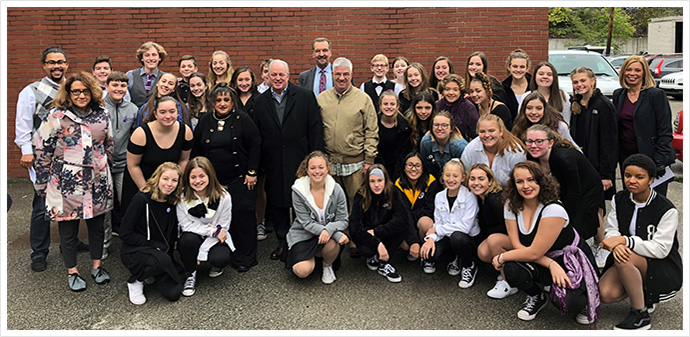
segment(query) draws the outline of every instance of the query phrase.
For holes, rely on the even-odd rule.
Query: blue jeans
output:
[[[35,192],[32,204],[33,208],[31,217],[30,228],[30,243],[32,251],[31,256],[32,260],[39,258],[46,258],[49,252],[50,240],[50,220],[46,217],[45,206],[46,199],[45,196],[40,196]]]

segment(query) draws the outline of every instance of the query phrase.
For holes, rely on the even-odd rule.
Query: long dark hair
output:
[[[411,130],[411,142],[414,148],[419,148],[420,139],[424,134],[420,135],[420,128],[427,131],[431,129],[432,120],[437,111],[437,107],[433,95],[429,92],[424,91],[415,95],[411,102],[409,111],[405,112],[408,118],[408,123]],[[420,120],[415,111],[416,106],[420,101],[425,101],[432,105],[432,114],[424,121]]]
[[[448,65],[449,70],[448,71],[448,75],[455,74],[454,68],[452,63],[448,57],[443,56],[439,56],[433,63],[430,71],[431,73],[429,77],[429,87],[433,88],[442,93],[442,88],[439,87],[440,80],[436,78],[435,71],[435,66],[438,62],[442,61],[446,61]],[[459,88],[464,91],[464,85]]]
[[[208,111],[208,103],[207,99],[208,95],[208,83],[205,75],[201,73],[197,72],[190,75],[189,81],[191,82],[191,79],[195,77],[201,79],[206,86],[207,87],[202,96],[198,98],[190,91],[188,95],[188,102],[190,112],[190,116],[196,118],[200,118],[200,113],[205,104]]]
[[[536,182],[541,187],[537,197],[539,202],[544,205],[551,202],[559,199],[559,184],[557,180],[551,176],[544,173],[541,168],[536,162],[530,161],[522,161],[514,166],[514,167],[511,171],[509,180],[504,189],[502,196],[503,202],[507,204],[509,210],[514,213],[517,213],[523,209],[524,203],[523,197],[519,194],[516,186],[515,185],[515,179],[514,175],[516,170],[520,168],[529,170]]]
[[[558,72],[555,67],[551,63],[547,62],[540,62],[534,69],[533,75],[530,81],[529,86],[529,90],[534,91],[538,90],[538,86],[536,80],[537,73],[540,68],[544,66],[549,67],[552,73],[553,80],[550,89],[550,98],[547,104],[551,105],[556,111],[561,112],[563,111],[563,103],[565,99],[559,87],[558,78]]]
[[[431,176],[426,162],[422,157],[419,152],[414,151],[407,154],[403,161],[403,165],[406,165],[407,160],[413,157],[417,157],[421,161],[422,169],[422,173],[417,181],[414,186],[412,184],[403,169],[403,171],[399,179],[399,184],[402,189],[425,190],[428,184],[429,177]]]
[[[487,79],[488,77],[488,60],[484,52],[478,51],[476,51],[471,54],[468,56],[467,61],[465,69],[465,84],[466,86],[465,90],[469,92],[469,88],[470,84],[474,77],[470,76],[468,68],[469,68],[469,63],[470,61],[473,57],[478,56],[482,61],[483,67],[484,68],[480,71],[487,75]]]
[[[369,182],[369,177],[372,171],[377,168],[381,170],[384,174],[385,186],[381,194],[381,197],[386,200],[387,209],[392,209],[393,193],[395,192],[394,187],[391,181],[388,173],[384,166],[380,164],[372,164],[366,172],[365,178],[358,192],[363,196],[362,203],[362,207],[364,212],[368,211],[368,210],[371,205],[374,194],[371,190]]]
[[[240,95],[240,91],[237,85],[237,80],[239,76],[242,72],[249,72],[252,82],[249,92],[252,94],[258,93],[256,76],[250,67],[246,66],[239,66],[233,73],[231,77],[230,84],[231,88],[235,89],[238,95]]]
[[[559,124],[563,119],[562,115],[554,110],[552,106],[547,103],[545,98],[537,91],[533,91],[525,97],[522,103],[518,114],[515,119],[512,131],[515,136],[524,141],[526,134],[526,130],[531,126],[535,124],[542,124],[547,126],[556,132],[559,128]],[[543,115],[541,119],[538,123],[532,123],[526,116],[526,105],[533,100],[539,100],[544,106]]]

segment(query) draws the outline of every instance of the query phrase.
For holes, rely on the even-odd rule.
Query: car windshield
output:
[[[590,68],[594,72],[596,76],[604,76],[619,77],[615,70],[602,56],[589,54],[549,54],[549,62],[553,64],[557,71],[559,76],[569,76],[571,71],[578,67],[583,66]]]

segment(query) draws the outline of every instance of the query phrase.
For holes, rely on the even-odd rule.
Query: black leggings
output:
[[[405,234],[394,237],[385,239],[379,239],[384,245],[389,255],[389,263],[398,248],[405,238]],[[372,247],[366,246],[360,242],[355,242],[357,249],[362,256],[369,258],[373,256],[378,254],[378,246]]]
[[[534,263],[518,262],[510,261],[505,263],[504,270],[505,279],[510,285],[524,291],[531,296],[537,295],[541,292],[544,285],[551,285],[551,275],[547,268],[538,265]],[[583,279],[578,289],[566,289],[566,304],[569,312],[574,313],[579,313],[587,303],[587,295],[585,283]]]
[[[195,233],[189,232],[183,232],[177,242],[177,247],[186,273],[190,274],[197,269],[197,257],[199,249],[205,238]],[[223,268],[231,263],[231,251],[227,244],[219,242],[209,250],[208,257],[208,261],[211,266],[219,268]]]
[[[473,237],[461,232],[457,231],[452,233],[449,237],[445,237],[437,242],[436,243],[436,248],[433,255],[427,261],[432,262],[453,261],[456,256],[461,260],[461,266],[466,267],[470,267],[475,259],[479,236]]]
[[[60,245],[64,261],[65,267],[70,268],[76,267],[77,263],[77,252],[78,236],[80,220],[71,220],[69,221],[62,221],[58,222],[60,238]],[[85,220],[88,230],[90,256],[92,260],[100,260],[103,252],[104,230],[103,224],[105,215],[100,215],[93,218]]]
[[[183,284],[173,280],[165,270],[161,268],[157,259],[153,256],[149,256],[145,263],[145,266],[141,275],[141,279],[143,280],[150,277],[154,277],[156,287],[163,297],[170,301],[177,301],[179,298],[183,289]],[[130,280],[127,282],[132,282],[135,280]]]

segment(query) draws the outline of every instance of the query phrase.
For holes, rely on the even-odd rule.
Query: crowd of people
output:
[[[158,69],[168,54],[161,44],[146,41],[135,53],[143,67],[124,72],[114,71],[109,57],[97,56],[92,71],[67,75],[69,64],[66,52],[57,46],[44,49],[41,60],[47,76],[27,86],[18,96],[15,142],[22,152],[20,164],[36,174],[30,235],[32,271],[46,270],[51,221],[57,221],[69,289],[84,292],[88,283],[78,271],[76,252],[88,249],[92,262],[90,272],[96,284],[105,285],[112,279],[104,267],[114,235],[121,239],[120,261],[131,273],[127,283],[132,304],[145,304],[144,285],[153,284],[168,301],[196,294],[198,265],[209,263],[209,277],[220,277],[227,265],[245,273],[258,264],[257,243],[275,232],[276,245],[270,256],[301,279],[320,269],[323,284],[335,283],[344,250],[392,283],[403,279],[391,262],[399,250],[410,261],[419,261],[422,273],[433,274],[442,265],[462,289],[472,287],[481,266],[498,280],[486,295],[497,300],[525,291],[527,297],[517,317],[532,321],[550,300],[563,313],[572,313],[580,324],[595,325],[602,304],[630,299],[630,314],[613,328],[629,330],[650,329],[654,306],[673,297],[682,284],[682,266],[677,240],[678,212],[665,196],[668,181],[657,181],[676,159],[671,144],[671,114],[666,95],[656,87],[644,57],[630,56],[621,67],[620,84],[611,101],[597,89],[594,71],[583,66],[572,70],[573,97],[559,88],[555,67],[541,61],[530,74],[531,60],[525,51],[515,50],[506,57],[504,81],[488,73],[488,59],[482,51],[470,54],[462,77],[447,57],[439,56],[429,70],[400,56],[391,63],[383,53],[371,58],[372,79],[356,87],[352,81],[353,63],[343,56],[332,61],[331,40],[317,37],[312,44],[314,67],[299,74],[298,85],[291,82],[289,65],[281,59],[264,59],[255,72],[250,66],[233,67],[229,54],[219,49],[210,56],[206,75],[192,54],[179,58],[179,76]],[[81,219],[86,221],[89,241],[83,244],[77,237]],[[616,192],[614,183],[618,166],[624,189]],[[610,200],[612,211],[606,214],[605,200]],[[392,67],[394,80],[386,78]]]

